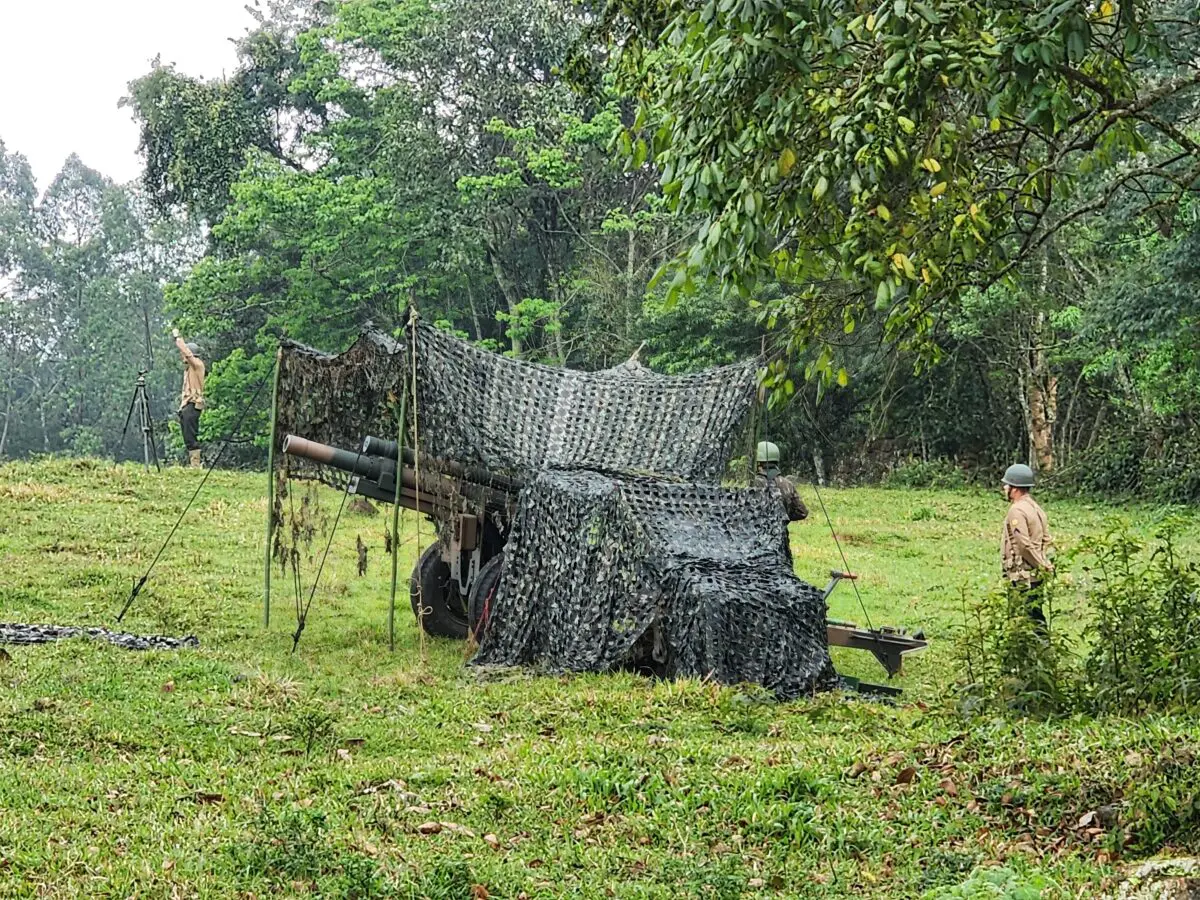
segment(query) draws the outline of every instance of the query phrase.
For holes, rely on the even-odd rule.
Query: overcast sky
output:
[[[29,158],[40,189],[45,190],[71,152],[77,152],[85,164],[123,183],[135,179],[142,170],[137,150],[138,132],[128,109],[117,109],[128,82],[146,73],[155,54],[189,74],[216,77],[233,69],[237,58],[227,38],[241,36],[254,20],[245,12],[245,0],[0,0],[0,142]]]

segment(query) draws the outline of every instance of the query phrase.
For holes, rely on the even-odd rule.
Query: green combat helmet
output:
[[[780,460],[780,451],[776,444],[766,441],[762,441],[758,443],[756,456],[758,464],[776,468],[778,467]]]
[[[1033,470],[1027,465],[1021,464],[1013,464],[1007,468],[1002,479],[1003,484],[1013,487],[1028,489],[1034,486],[1035,478]]]

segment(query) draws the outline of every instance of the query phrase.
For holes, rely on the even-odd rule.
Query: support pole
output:
[[[274,524],[275,462],[275,449],[277,438],[277,421],[279,390],[279,378],[282,356],[282,346],[277,350],[274,373],[270,419],[267,473],[268,481],[266,523],[266,539],[264,573],[263,626],[268,629],[270,622],[270,607],[272,551]]]
[[[388,614],[389,650],[393,653],[395,648],[394,629],[395,611],[398,575],[398,558],[400,543],[399,527],[400,515],[401,471],[405,438],[408,392],[407,371],[402,383],[398,424],[398,436],[397,443],[399,452],[396,461],[395,494],[392,510],[392,565],[389,610]]]

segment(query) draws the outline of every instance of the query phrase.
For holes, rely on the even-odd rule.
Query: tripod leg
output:
[[[153,428],[153,422],[151,417],[147,390],[143,386],[140,390],[141,396],[139,405],[142,424],[145,466],[149,468],[151,457],[153,459],[156,470],[161,471]]]
[[[133,414],[138,401],[138,392],[136,388],[130,405],[122,432],[120,444],[120,449],[123,450],[124,445],[129,425],[132,419]]]

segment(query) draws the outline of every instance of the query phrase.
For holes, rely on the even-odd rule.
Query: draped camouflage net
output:
[[[594,472],[543,471],[522,493],[517,518],[505,550],[504,574],[492,601],[488,629],[474,663],[480,665],[538,665],[552,671],[604,671],[631,665],[672,677],[708,677],[724,684],[759,683],[785,700],[837,684],[826,643],[825,604],[820,592],[793,576],[787,547],[786,522],[778,492],[770,488],[727,489],[716,486],[609,477]]]
[[[353,451],[365,435],[395,436],[397,396],[407,389],[411,400],[405,444],[417,447],[423,476],[440,477],[457,465],[479,468],[525,483],[502,527],[506,537],[503,575],[489,604],[488,623],[474,665],[536,665],[549,671],[606,671],[628,665],[662,674],[761,684],[783,699],[834,686],[836,679],[827,648],[825,610],[822,594],[793,575],[782,500],[774,484],[733,490],[720,485],[753,406],[757,360],[686,376],[662,376],[633,361],[599,372],[583,372],[534,364],[494,354],[417,321],[401,341],[366,333],[344,354],[332,356],[291,344],[281,352],[276,441],[290,432]],[[277,454],[283,475],[344,485],[337,473]],[[312,533],[293,523],[291,558]],[[477,515],[468,489],[453,501]],[[276,496],[276,521],[283,523],[283,488]],[[437,522],[441,536],[453,531],[450,522]]]
[[[0,623],[0,644],[19,645],[41,644],[77,638],[105,641],[123,649],[136,650],[166,650],[193,649],[199,647],[199,641],[194,635],[180,638],[158,635],[140,635],[122,632],[116,632],[96,627],[81,627],[40,624]]]
[[[406,355],[404,347],[382,332],[368,331],[362,334],[351,347],[341,354],[330,354],[287,340],[281,345],[276,406],[275,459],[289,477],[320,481],[334,487],[344,487],[344,477],[334,469],[317,465],[301,458],[286,456],[281,452],[283,438],[290,433],[302,434],[310,439],[349,449],[357,448],[366,433],[393,437],[396,429],[396,415],[393,409],[403,385]]]
[[[420,436],[421,448],[432,457],[485,466],[493,471],[531,473],[547,468],[567,468],[675,478],[687,481],[713,481],[724,473],[742,424],[752,404],[757,364],[753,361],[687,376],[663,376],[633,362],[593,373],[533,364],[492,354],[438,329],[420,323],[416,326],[418,406],[424,424]]]

